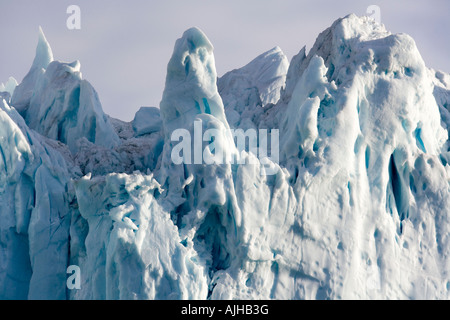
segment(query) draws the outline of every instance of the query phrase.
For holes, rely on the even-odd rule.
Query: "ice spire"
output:
[[[53,55],[52,50],[46,38],[41,26],[39,26],[39,35],[38,44],[36,49],[36,53],[31,69],[36,68],[36,69],[43,68],[41,69],[46,69],[48,65],[52,60],[53,62]]]
[[[53,54],[50,46],[47,40],[41,27],[39,27],[39,33],[38,44],[37,44],[35,57],[32,65],[29,71],[22,81],[20,85],[18,85],[13,95],[12,100],[12,104],[19,112],[23,114],[28,108],[33,91],[38,78],[42,75],[49,64],[53,59]]]
[[[174,52],[168,65],[167,72],[166,84],[162,100],[160,106],[166,137],[167,138],[173,130],[191,125],[198,114],[209,114],[218,119],[227,128],[229,128],[225,115],[223,103],[218,91],[216,83],[217,77],[213,52],[213,47],[211,43],[204,33],[199,28],[191,28],[184,32],[183,36],[176,41]]]

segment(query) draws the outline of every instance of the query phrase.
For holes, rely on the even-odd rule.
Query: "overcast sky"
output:
[[[175,42],[187,28],[196,26],[203,30],[215,47],[215,57],[218,75],[245,65],[258,55],[278,45],[290,59],[305,45],[310,49],[319,33],[331,25],[333,21],[350,13],[364,16],[369,5],[380,6],[381,22],[393,33],[407,33],[414,38],[427,66],[450,73],[450,18],[450,0],[423,1],[417,0],[360,1],[290,0],[170,0],[159,1],[129,0],[72,0],[0,0],[0,30],[1,34],[0,67],[0,82],[5,82],[10,75],[21,81],[29,69],[33,60],[38,37],[38,25],[42,27],[51,46],[56,60],[70,62],[79,59],[83,76],[97,89],[106,114],[127,121],[131,120],[140,106],[159,106],[164,86],[167,64],[171,56]],[[66,13],[67,7],[73,4],[81,8],[81,30],[69,30],[65,24],[70,15]]]

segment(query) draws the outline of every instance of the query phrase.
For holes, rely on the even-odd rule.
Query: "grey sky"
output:
[[[331,25],[333,21],[350,13],[365,15],[368,6],[374,4],[380,6],[382,23],[393,33],[407,33],[414,38],[427,66],[450,73],[450,43],[449,39],[450,23],[450,1],[444,0],[426,1],[412,0],[366,1],[334,1],[316,0],[306,1],[284,0],[173,0],[158,1],[124,0],[57,0],[0,0],[0,28],[2,43],[0,54],[0,82],[4,82],[12,75],[20,82],[27,72],[32,62],[38,37],[38,26],[41,25],[52,48],[55,59],[69,62],[80,59],[83,77],[92,83],[98,92],[105,112],[114,117],[127,121],[131,120],[140,106],[159,106],[164,86],[167,64],[171,56],[175,41],[189,27],[196,26],[203,30],[214,45],[217,70],[220,77],[226,72],[244,65],[260,54],[277,45],[281,47],[289,59],[305,45],[309,50],[320,32]],[[67,15],[66,10],[71,3],[81,7],[81,30],[68,30],[66,26]]]

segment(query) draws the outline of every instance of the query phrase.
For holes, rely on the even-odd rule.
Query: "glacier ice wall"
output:
[[[1,257],[0,262],[0,298],[17,299],[64,299],[66,295],[66,272],[69,254],[69,230],[71,222],[71,214],[75,207],[73,193],[70,180],[80,176],[79,172],[71,167],[58,149],[65,149],[65,145],[54,147],[38,134],[29,129],[20,115],[2,99],[0,107],[1,135],[0,151],[1,157],[1,184],[0,197],[2,221],[0,228]]]
[[[188,29],[177,42],[168,65],[166,83],[160,109],[142,108],[131,124],[105,116],[93,88],[80,75],[78,62],[70,64],[53,61],[50,48],[41,31],[35,62],[29,74],[15,90],[11,102],[1,99],[0,246],[0,298],[109,299],[450,299],[450,156],[449,133],[450,75],[427,68],[412,38],[404,34],[392,34],[370,18],[348,15],[321,33],[308,54],[304,47],[289,63],[279,47],[264,53],[241,69],[233,70],[217,80],[212,44],[199,28]],[[218,136],[216,146],[236,156],[238,152],[228,129],[280,129],[280,162],[272,164],[274,174],[262,175],[263,166],[251,149],[238,153],[246,162],[195,162],[196,154],[183,154],[183,164],[172,161],[180,128],[194,137],[197,129],[214,129]],[[81,271],[81,285],[77,291],[66,288],[66,266],[77,265]],[[214,158],[214,152],[202,138],[201,155]],[[100,131],[92,131],[93,122]]]
[[[76,182],[76,192],[81,216],[77,219],[84,219],[84,226],[82,223],[71,229],[71,236],[75,244],[71,249],[71,263],[79,266],[88,277],[82,278],[81,289],[73,292],[73,299],[200,299],[206,296],[208,288],[207,278],[203,265],[196,263],[197,252],[183,245],[176,227],[163,207],[158,203],[157,199],[162,191],[158,183],[151,175],[145,177],[141,173],[133,175],[115,174],[94,178],[87,176]]]

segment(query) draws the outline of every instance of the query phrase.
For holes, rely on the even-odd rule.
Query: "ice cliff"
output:
[[[427,68],[411,36],[391,33],[370,18],[348,15],[320,34],[308,54],[304,47],[289,63],[279,47],[273,48],[246,65],[217,79],[212,44],[199,28],[188,29],[177,42],[167,68],[166,84],[160,108],[142,107],[130,124],[104,115],[96,90],[80,76],[80,62],[66,63],[56,61],[41,29],[32,69],[18,86],[12,79],[0,95],[0,299],[426,299],[450,299],[450,151],[448,127],[450,123],[450,74]],[[261,160],[251,149],[238,150],[230,129],[257,129],[280,130],[279,161]],[[80,289],[68,290],[66,268],[74,264],[81,269]],[[189,133],[193,153],[177,150],[184,133]],[[202,137],[199,147],[194,140],[197,130],[216,132],[216,137]],[[233,156],[224,162],[216,161],[219,149]],[[268,161],[273,171],[263,175]],[[173,162],[174,151],[183,161]]]

